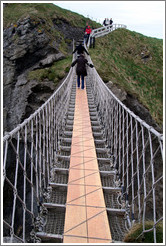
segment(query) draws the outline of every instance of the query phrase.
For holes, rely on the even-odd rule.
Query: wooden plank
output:
[[[66,209],[64,233],[64,243],[108,243],[112,242],[112,239],[109,226],[101,182],[96,153],[95,145],[91,125],[86,89],[82,90],[76,88],[76,100],[74,116],[74,121],[72,139],[70,162],[69,175]]]

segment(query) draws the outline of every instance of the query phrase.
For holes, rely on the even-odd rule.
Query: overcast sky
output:
[[[104,18],[112,18],[115,24],[125,24],[129,30],[138,32],[143,34],[147,36],[159,38],[164,38],[165,30],[165,1],[54,1],[53,3],[58,6],[67,9],[85,16],[90,18],[98,22],[103,23]]]

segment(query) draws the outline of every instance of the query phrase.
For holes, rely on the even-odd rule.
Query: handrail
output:
[[[3,218],[4,226],[4,236],[10,236],[10,242],[26,242],[26,237],[30,230],[31,225],[37,216],[43,195],[52,179],[54,172],[53,165],[56,159],[56,155],[58,150],[60,136],[61,136],[64,130],[64,124],[65,116],[67,113],[73,81],[73,77],[75,76],[75,69],[71,67],[68,75],[60,86],[46,102],[28,118],[26,119],[14,129],[3,137],[4,150],[3,153],[3,175],[4,197],[4,214]],[[17,234],[17,223],[22,228],[19,237]]]
[[[126,30],[127,26],[123,24],[111,24],[113,25],[109,25],[105,26],[92,30],[92,36],[96,36],[94,35],[100,32],[105,31],[112,29],[114,30],[118,28],[125,28]]]
[[[90,43],[90,39],[94,37],[97,38],[105,35],[119,28],[125,28],[126,30],[127,26],[126,25],[120,24],[114,24],[105,26],[92,30],[92,31],[90,35],[90,37],[88,41],[87,47],[89,47]]]
[[[156,224],[163,219],[163,203],[162,199],[163,195],[163,135],[158,132],[151,126],[137,116],[122,103],[105,84],[97,72],[95,68],[89,71],[89,84],[91,85],[95,102],[103,125],[106,141],[107,139],[107,145],[111,152],[117,174],[116,177],[116,181],[122,189],[122,195],[121,199],[124,200],[126,211],[126,215],[130,220],[132,226],[135,221],[142,224],[142,231],[139,236],[146,232],[145,224],[147,220],[152,220],[153,224],[151,229],[153,232],[154,238],[154,242],[156,242]],[[90,56],[86,56],[89,62],[93,64]]]

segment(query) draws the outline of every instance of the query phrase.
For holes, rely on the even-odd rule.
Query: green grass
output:
[[[60,21],[59,22],[63,20],[70,24],[71,26],[80,27],[85,27],[87,21],[88,21],[90,25],[94,28],[101,26],[100,24],[95,22],[90,19],[76,13],[70,11],[59,7],[51,3],[9,3],[6,8],[5,6],[4,13],[4,27],[6,27],[12,24],[13,22],[13,25],[17,25],[17,21],[28,17],[35,18],[33,19],[38,20],[42,19],[46,20],[48,25],[52,25],[52,21],[53,19],[57,19]]]
[[[25,18],[30,18],[32,23],[35,27],[38,33],[45,32],[49,39],[49,46],[58,48],[60,52],[62,52],[67,58],[61,61],[56,62],[50,68],[40,69],[33,71],[29,72],[28,79],[36,79],[36,77],[39,82],[47,78],[52,81],[56,84],[64,77],[69,70],[69,67],[71,63],[71,57],[68,52],[68,44],[71,44],[73,36],[71,39],[65,39],[64,34],[54,28],[53,20],[59,23],[67,22],[70,26],[84,28],[88,20],[90,25],[94,28],[101,26],[100,24],[93,21],[83,16],[73,12],[66,10],[55,5],[51,3],[10,3],[4,8],[3,19],[3,24],[5,29],[10,26],[17,27],[18,23]],[[12,38],[12,42],[19,43],[19,38],[16,33]]]
[[[111,81],[119,87],[123,89],[128,93],[134,95],[149,111],[152,116],[160,126],[162,126],[163,118],[163,44],[162,40],[154,38],[150,38],[138,33],[134,32],[124,29],[118,29],[106,36],[96,39],[96,45],[95,49],[91,49],[90,52],[91,57],[98,72],[102,78],[104,82]],[[145,64],[141,58],[141,52],[145,52],[145,55],[150,55],[150,58]]]
[[[9,3],[4,9],[3,18],[3,22],[4,28],[11,26],[17,27],[19,19],[19,22],[25,18],[31,18],[31,23],[35,25],[38,33],[45,32],[50,39],[49,44],[51,47],[55,47],[58,43],[58,48],[64,55],[68,56],[68,51],[67,44],[72,42],[72,36],[70,40],[69,39],[65,39],[63,33],[56,30],[54,26],[53,21],[54,20],[59,23],[65,22],[69,24],[70,26],[84,28],[88,20],[91,27],[96,28],[102,25],[93,21],[83,16],[73,12],[66,10],[55,5],[51,3]],[[18,42],[16,34],[13,38],[13,42]]]
[[[89,51],[96,68],[105,83],[110,80],[119,87],[123,89],[128,93],[134,95],[149,111],[152,116],[161,127],[163,122],[163,40],[147,37],[141,34],[124,29],[118,29],[113,32],[103,37],[96,39],[96,48]],[[61,22],[65,22],[74,27],[85,27],[87,20],[94,29],[102,25],[99,24],[83,16],[61,8],[50,3],[10,3],[4,9],[4,27],[11,26],[17,26],[17,21],[25,18],[30,17],[32,22],[36,24],[38,32],[44,31],[50,37],[50,46],[55,47],[55,45],[59,44],[59,50],[68,57],[67,43],[69,43],[73,40],[65,40],[64,35],[54,28],[53,23],[53,19],[60,23]],[[39,71],[39,81],[47,76],[55,81],[58,76],[50,68]],[[150,56],[150,58],[145,64],[141,58],[141,51]],[[16,34],[13,39],[13,42],[18,42]],[[41,19],[46,22],[42,24]],[[58,71],[62,71],[61,67]],[[36,71],[32,72],[35,74]]]
[[[68,56],[68,57],[62,60],[55,62],[54,63],[51,67],[47,68],[34,70],[35,71],[30,71],[28,75],[28,80],[36,80],[40,82],[44,80],[44,79],[48,79],[53,82],[56,86],[59,82],[61,80],[65,77],[66,73],[68,73],[72,62],[72,56]]]
[[[147,232],[142,235],[143,236],[137,237],[141,234],[142,230],[142,224],[134,224],[130,231],[125,235],[124,242],[127,243],[154,243],[154,240],[153,231]],[[157,243],[163,243],[163,226],[162,222],[161,222],[156,225],[156,239]],[[151,221],[147,221],[145,224],[145,229],[147,230],[152,228],[153,226],[153,222]]]

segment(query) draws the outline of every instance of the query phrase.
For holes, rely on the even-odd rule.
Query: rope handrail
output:
[[[45,107],[56,95],[59,91],[64,85],[68,80],[71,75],[73,67],[72,69],[71,67],[67,76],[63,82],[58,88],[52,95],[52,96],[49,97],[47,101],[32,114],[20,124],[10,132],[6,133],[4,137],[3,136],[3,141],[5,141],[11,137],[22,128],[29,122],[38,114],[42,111]]]
[[[162,141],[163,141],[163,134],[159,133],[158,131],[154,129],[155,128],[149,125],[143,120],[138,116],[133,113],[135,112],[133,112],[122,103],[113,93],[106,85],[102,80],[100,76],[98,74],[95,68],[94,69],[97,75],[103,84],[103,85],[108,92],[122,107],[134,118],[146,128],[154,134]],[[92,61],[90,57],[90,61],[92,64]]]
[[[75,69],[71,68],[67,76],[63,82],[47,101],[27,119],[10,132],[6,134],[3,138],[4,149],[3,154],[3,175],[4,197],[4,213],[3,217],[4,227],[4,236],[10,236],[10,242],[18,241],[16,242],[25,242],[27,235],[31,229],[31,225],[37,216],[43,195],[50,183],[54,172],[53,165],[56,159],[59,144],[59,140],[64,130],[64,120],[67,113],[73,81]],[[19,237],[17,231],[17,223],[22,228]],[[73,55],[74,60],[75,55]]]
[[[94,67],[89,73],[89,82],[91,85],[95,100],[104,129],[105,136],[107,141],[107,145],[110,150],[114,160],[114,164],[117,174],[117,181],[122,188],[122,197],[121,199],[125,201],[127,215],[132,224],[136,221],[143,224],[143,228],[140,236],[144,233],[146,233],[145,226],[145,221],[151,219],[153,222],[152,230],[154,235],[154,242],[156,242],[156,223],[162,220],[163,214],[162,208],[163,186],[163,135],[156,131],[153,127],[148,125],[144,120],[142,120],[130,110],[115,96],[102,80]],[[90,63],[93,63],[90,56],[86,56]]]

